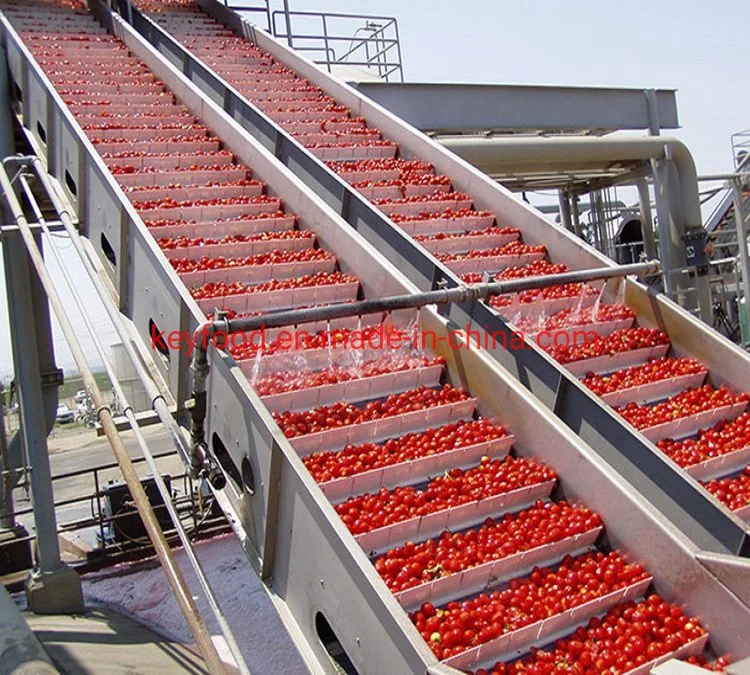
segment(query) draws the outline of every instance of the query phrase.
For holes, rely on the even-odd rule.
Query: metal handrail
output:
[[[403,71],[397,18],[363,14],[331,13],[304,11],[290,11],[284,10],[273,10],[270,22],[271,30],[275,37],[287,40],[289,45],[300,51],[313,52],[322,52],[324,56],[323,60],[314,60],[331,72],[332,65],[343,64],[376,69],[380,77],[387,81],[392,74],[397,73],[403,83]],[[322,34],[294,33],[291,27],[291,18],[296,16],[320,19],[322,27]],[[329,33],[329,23],[331,19],[352,19],[365,22],[365,26],[358,28],[353,35],[333,35]],[[350,43],[344,55],[338,56],[331,43]],[[299,41],[322,40],[322,47],[299,46]],[[354,60],[349,57],[363,49],[365,53],[364,59]],[[360,37],[356,33],[363,29],[372,30],[371,35]],[[395,61],[389,61],[389,53],[395,49],[397,55]],[[278,26],[278,18],[283,18],[283,28]],[[386,31],[393,31],[394,37],[387,37]],[[370,49],[370,44],[374,45],[374,54]],[[380,23],[370,25],[374,20]]]
[[[104,493],[101,488],[103,484],[102,472],[115,470],[120,467],[115,461],[93,467],[65,472],[51,476],[52,482],[89,475],[94,486],[94,490],[80,496],[67,499],[56,500],[52,503],[56,508],[88,503],[96,506],[96,512],[92,509],[92,517],[59,523],[58,532],[78,531],[96,527],[99,532],[100,550],[105,555],[114,546],[108,543],[103,531],[107,524],[128,516],[133,516],[135,513],[117,514],[110,516],[104,514],[101,503]],[[184,494],[175,496],[174,504],[184,510],[184,505],[189,505],[189,513],[192,518],[194,529],[198,522],[196,515],[196,492],[192,478],[188,472],[183,472],[172,477],[175,482],[182,481],[184,485]],[[35,535],[0,542],[0,550],[4,547],[20,541],[32,541],[36,539]],[[154,460],[180,456],[173,450],[154,454]],[[13,510],[12,517],[28,515],[33,512],[33,507]],[[146,463],[145,457],[134,457],[132,461],[134,465]],[[167,507],[160,505],[153,506],[155,512],[160,512]],[[169,528],[165,531],[171,532],[176,528]],[[148,542],[144,542],[142,547],[148,547]]]
[[[230,9],[236,12],[245,13],[261,13],[265,14],[266,20],[266,28],[270,33],[272,29],[271,20],[270,6],[268,0],[259,0],[262,6],[252,5],[238,5],[232,4],[230,0],[223,0],[223,4]]]

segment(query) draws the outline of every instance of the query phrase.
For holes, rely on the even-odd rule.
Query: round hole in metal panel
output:
[[[245,456],[242,461],[241,466],[242,481],[247,493],[251,495],[255,495],[255,478],[253,468],[248,456]]]

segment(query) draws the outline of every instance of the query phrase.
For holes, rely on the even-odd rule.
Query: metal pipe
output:
[[[283,5],[284,9],[285,21],[287,36],[287,41],[290,48],[293,48],[293,41],[292,34],[290,13],[289,4],[288,0],[284,0]]]
[[[196,330],[193,339],[194,348],[192,364],[194,406],[191,412],[193,424],[192,431],[194,448],[206,448],[204,424],[206,415],[206,385],[209,372],[208,347],[210,338],[217,333],[232,334],[346,317],[415,308],[433,304],[465,303],[497,295],[564,284],[608,279],[633,275],[646,276],[657,274],[662,270],[657,260],[635,264],[575,271],[561,274],[499,281],[376,299],[350,303],[339,303],[318,307],[283,311],[271,314],[234,319],[218,318],[206,322]]]
[[[708,182],[729,180],[740,179],[744,179],[750,177],[750,172],[733,172],[735,173],[713,174],[701,175],[696,179],[701,182]]]
[[[573,231],[571,212],[569,195],[567,191],[559,188],[558,193],[559,210],[561,222],[561,226],[570,231]]]
[[[115,425],[112,413],[105,401],[86,359],[85,354],[66,312],[62,301],[50,276],[39,248],[27,223],[20,204],[12,188],[4,166],[0,170],[0,186],[4,193],[29,255],[78,367],[85,386],[88,390],[97,409],[97,415],[109,442],[143,523],[185,618],[199,648],[210,673],[226,673],[225,669],[209,633],[199,614],[189,589],[175,560],[154,513],[149,500]],[[32,480],[36,473],[36,469],[32,473]]]
[[[653,136],[659,136],[661,132],[661,128],[659,110],[656,92],[654,89],[648,89],[643,92],[646,98],[646,103],[649,126],[649,133]]]
[[[101,359],[113,388],[124,408],[123,413],[128,421],[137,443],[147,463],[188,558],[231,652],[242,675],[249,675],[249,671],[235,638],[207,578],[172,500],[172,496],[157,467],[155,459],[144,437],[132,407],[127,399],[96,330],[89,318],[87,310],[76,289],[76,285],[71,278],[57,248],[52,246],[52,250],[83,319],[90,336]],[[35,217],[45,234],[50,235],[44,218],[25,176],[20,176],[20,183],[26,195]]]
[[[504,170],[533,171],[540,166],[561,168],[583,162],[605,165],[615,161],[653,161],[660,235],[660,251],[668,293],[681,290],[672,286],[672,270],[686,267],[684,234],[691,228],[703,227],[696,167],[691,153],[683,142],[674,138],[654,136],[649,137],[626,137],[602,138],[580,137],[533,138],[525,137],[452,137],[439,140],[442,145],[489,174],[499,174]],[[679,184],[679,208],[672,208],[670,167],[675,167]]]
[[[559,274],[489,282],[410,294],[349,303],[339,303],[313,308],[283,311],[265,315],[210,321],[197,329],[195,335],[197,349],[206,347],[207,338],[219,330],[228,333],[243,332],[353,316],[421,307],[427,305],[471,302],[493,296],[572,283],[585,282],[632,276],[647,276],[658,274],[661,268],[658,260],[611,267],[580,270]]]
[[[58,196],[38,157],[29,157],[28,160],[48,195],[56,212],[81,260],[130,359],[136,371],[138,377],[143,383],[154,410],[167,430],[184,463],[190,466],[195,478],[201,477],[209,480],[215,489],[223,489],[226,483],[226,479],[222,471],[209,455],[202,457],[188,448],[177,424],[173,418],[168,405],[155,382],[142,362],[133,345],[121,316],[108,295],[103,282],[90,260],[81,240],[81,236],[72,221],[64,205]]]
[[[583,229],[580,220],[580,208],[579,197],[576,192],[570,192],[571,202],[571,215],[573,228],[576,236],[583,239]]]
[[[744,202],[739,179],[735,179],[732,183],[732,194],[734,210],[735,227],[737,232],[740,267],[740,274],[744,299],[744,303],[738,303],[738,307],[740,314],[740,320],[742,324],[743,316],[748,316],[748,304],[750,301],[750,256],[748,252],[748,235],[745,223],[744,206]]]
[[[698,226],[702,224],[696,167],[692,156],[686,145],[678,139],[669,137],[541,138],[519,137],[451,137],[440,139],[441,145],[488,173],[500,173],[508,168],[521,164],[526,167],[535,167],[541,165],[562,166],[577,162],[645,161],[653,159],[670,159],[677,168],[680,179],[682,206],[686,227]]]
[[[47,305],[39,306],[35,304],[43,294],[39,289],[39,282],[34,277],[22,240],[15,236],[5,247],[6,286],[8,294],[13,355],[20,412],[20,427],[8,446],[8,469],[17,469],[23,466],[33,466],[33,470],[27,474],[33,493],[34,522],[38,539],[37,569],[41,575],[52,574],[63,568],[57,534],[47,439],[51,426],[47,406],[57,402],[57,389],[42,390],[41,357],[36,338],[45,320],[44,311],[50,312]],[[15,198],[12,186],[4,170],[0,168],[7,181],[1,188]],[[18,471],[12,479],[12,484],[17,483],[22,473]],[[8,208],[11,219],[17,214]],[[29,234],[33,242],[38,235]]]

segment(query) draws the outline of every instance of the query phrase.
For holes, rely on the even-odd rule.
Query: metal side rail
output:
[[[72,295],[92,341],[120,403],[131,430],[147,463],[167,511],[174,525],[183,548],[209,604],[240,673],[249,675],[249,671],[233,634],[178,514],[170,489],[165,482],[140,427],[135,413],[122,388],[105,348],[87,314],[85,306],[57,248],[53,246],[51,250],[62,272],[69,291]],[[31,189],[29,180],[39,179],[49,195],[54,195],[53,188],[38,158],[32,157],[29,162],[34,171],[19,177],[20,184],[34,215],[36,223],[48,237],[51,233]],[[152,396],[152,406],[162,412],[162,421],[184,462],[186,455],[184,444],[178,428],[168,411],[164,413],[160,405],[165,403],[162,395]],[[79,236],[67,213],[59,208],[59,203],[53,200],[68,234],[73,239]],[[195,471],[195,477],[202,475],[209,480],[219,469],[212,471],[199,465]],[[145,387],[153,392],[155,385],[146,378],[145,372],[140,372],[140,377]],[[206,660],[213,669],[215,656],[211,654]],[[110,433],[114,423],[113,417],[109,422],[109,428],[103,430]],[[224,488],[225,480],[218,481],[214,487]],[[140,364],[134,357],[132,361],[137,370]],[[81,262],[86,266],[87,261],[82,257]],[[101,297],[106,306],[107,298]],[[155,548],[158,541],[153,541]]]
[[[63,303],[45,265],[41,251],[28,224],[4,166],[0,170],[0,186],[42,285],[61,327],[81,374],[83,382],[97,410],[97,414],[152,544],[179,606],[211,674],[216,675],[227,672],[224,666],[181,572],[174,559],[152,507],[131,460],[114,424],[112,414],[95,380],[78,337],[65,310]],[[190,544],[172,506],[170,514],[186,545]],[[155,475],[164,491],[165,504],[171,507],[171,498],[157,471]],[[195,563],[199,578],[204,579],[198,571],[200,567],[194,554],[190,561]],[[144,442],[141,448],[147,456],[151,456]],[[203,589],[213,599],[208,586]],[[41,218],[38,223],[43,227],[45,222]],[[33,201],[37,216],[41,215]]]
[[[315,386],[286,391],[296,402],[261,391],[249,359],[236,358],[212,344],[207,350],[204,433],[209,451],[216,457],[228,480],[221,494],[252,565],[259,573],[313,673],[447,673],[490,666],[498,658],[509,659],[585,624],[590,616],[623,604],[624,588],[535,628],[515,636],[513,646],[496,641],[490,651],[438,657],[409,616],[416,603],[456,601],[513,578],[530,575],[535,564],[557,565],[564,557],[622,553],[644,565],[647,576],[630,586],[627,597],[640,600],[653,591],[699,617],[708,630],[678,646],[686,653],[748,655],[750,608],[696,558],[699,548],[483,350],[466,341],[448,344],[453,323],[428,307],[392,312],[389,325],[407,328],[415,321],[420,331],[435,336],[429,371],[402,378],[400,370],[335,394],[352,424],[332,425],[319,406],[321,432],[294,423],[331,392]],[[152,208],[130,200],[89,138],[62,97],[28,47],[41,40],[22,39],[5,15],[0,23],[22,121],[44,147],[48,169],[72,200],[84,236],[108,273],[99,283],[112,285],[122,313],[133,322],[142,348],[154,344],[157,367],[184,414],[189,407],[190,355],[185,349],[158,350],[153,331],[194,335],[224,301],[197,302],[184,275],[180,276],[144,222]],[[126,65],[134,78],[158,83],[153,96],[184,117],[195,118],[222,142],[223,157],[237,158],[263,182],[269,199],[283,198],[285,210],[295,212],[300,231],[312,231],[321,247],[334,255],[341,273],[357,274],[357,292],[339,300],[374,300],[397,296],[416,296],[420,290],[311,191],[117,17],[111,19],[120,42],[104,35],[100,26],[81,13],[45,17],[40,7],[19,6],[16,16],[50,34],[57,18],[98,34],[92,49],[119,53],[119,59],[89,55],[85,67],[122,73]],[[425,543],[448,529],[454,534],[511,521],[522,522],[530,510],[539,518],[549,509],[553,522],[570,508],[584,520],[567,535],[559,528],[550,528],[550,542],[505,558],[502,574],[492,564],[472,567],[415,586],[411,595],[398,592],[373,563],[378,555],[410,541]],[[424,518],[404,520],[354,534],[341,517],[343,501],[381,489],[390,494],[405,484],[415,490],[452,468],[468,471],[488,461],[510,466],[531,466],[544,478],[486,500],[477,498],[465,508],[441,507]],[[358,439],[375,443],[456,423],[492,424],[500,443],[483,441],[437,457],[440,465],[402,462],[391,471],[368,476],[371,485],[315,480],[305,461],[317,450],[342,448]],[[173,153],[146,152],[158,162],[174,161]],[[289,367],[271,370],[292,381],[295,374]],[[273,309],[297,307],[286,295]],[[387,400],[406,403],[381,415]],[[113,75],[102,72],[103,86],[111,86]],[[215,227],[213,217],[198,226]],[[661,658],[679,654],[670,648]]]
[[[493,336],[487,350],[651,502],[703,548],[750,557],[750,541],[745,523],[717,503],[699,484],[654,447],[653,443],[636,431],[530,339],[523,349],[513,348],[516,331],[495,309],[481,302],[452,305],[444,311],[453,324]],[[133,26],[168,60],[317,193],[356,230],[408,276],[421,291],[460,285],[458,276],[394,224],[368,200],[148,17],[132,8]],[[501,225],[517,225],[527,243],[546,244],[553,262],[579,269],[615,264],[565,230],[549,223],[536,211],[481,173],[350,87],[337,80],[214,0],[197,0],[204,12],[318,87],[398,143],[403,156],[425,159],[450,178],[454,188],[470,193],[477,208],[492,210]],[[635,311],[638,324],[666,330],[675,354],[694,356],[709,367],[712,383],[743,390],[750,379],[750,356],[662,295],[653,293],[633,279],[605,288],[609,302],[616,298]],[[98,1],[91,4],[97,16],[105,23],[112,20]]]

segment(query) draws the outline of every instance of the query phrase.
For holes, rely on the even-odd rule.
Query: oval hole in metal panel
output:
[[[218,462],[226,474],[232,481],[235,487],[238,491],[242,491],[242,477],[228,450],[218,434],[215,431],[212,435],[212,450]]]
[[[100,241],[100,245],[103,253],[107,259],[113,266],[117,267],[117,258],[114,250],[105,234],[101,232]]]
[[[251,495],[255,495],[255,478],[253,468],[248,456],[245,456],[242,461],[241,466],[241,471],[242,481],[246,492]]]
[[[170,353],[164,337],[153,320],[154,319],[149,319],[148,328],[149,335],[152,349],[154,349],[169,361],[170,359]]]
[[[322,612],[318,611],[315,616],[315,627],[317,635],[337,670],[348,675],[358,675],[358,672],[340,642],[327,619]]]
[[[77,197],[77,186],[70,172],[66,168],[64,175],[66,185],[74,197]]]

